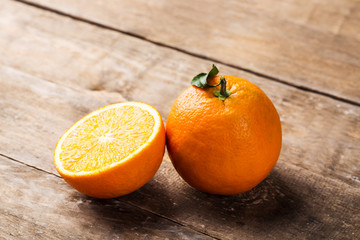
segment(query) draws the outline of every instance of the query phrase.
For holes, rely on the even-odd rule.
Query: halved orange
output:
[[[111,198],[121,196],[132,192],[138,189],[148,182],[154,176],[160,165],[164,154],[165,146],[165,134],[164,125],[160,115],[157,110],[148,104],[137,102],[126,102],[106,106],[95,111],[82,118],[63,134],[56,146],[54,154],[54,163],[57,170],[64,180],[80,192],[92,197],[101,198]]]

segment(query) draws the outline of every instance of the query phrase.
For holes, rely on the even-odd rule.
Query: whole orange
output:
[[[193,187],[201,191],[213,194],[230,195],[241,193],[250,190],[261,182],[273,169],[279,157],[282,141],[282,133],[279,115],[271,101],[261,89],[252,83],[242,78],[231,76],[223,76],[220,82],[220,76],[214,76],[219,72],[214,65],[209,74],[201,73],[193,79],[193,85],[199,85],[187,88],[176,100],[172,107],[167,120],[166,129],[167,147],[170,158],[177,171],[184,180]]]

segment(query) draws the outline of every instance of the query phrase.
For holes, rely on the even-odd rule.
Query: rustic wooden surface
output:
[[[0,239],[256,239],[360,239],[360,56],[359,47],[360,1],[332,1],[326,4],[313,0],[302,2],[288,0],[274,6],[273,1],[228,1],[223,11],[217,6],[218,1],[200,2],[178,1],[95,1],[52,1],[40,0],[29,2],[4,0],[0,2],[0,51],[0,107]],[[166,155],[159,171],[153,179],[141,189],[127,196],[110,200],[99,200],[87,197],[75,191],[60,178],[52,164],[52,153],[57,140],[72,123],[88,112],[109,103],[134,100],[150,103],[159,110],[165,120],[172,103],[180,92],[187,87],[192,76],[209,68],[215,59],[221,72],[243,77],[260,86],[274,102],[282,120],[284,143],[279,161],[275,169],[266,180],[250,192],[230,197],[214,196],[195,191],[180,179]]]
[[[100,0],[89,4],[87,0],[31,0],[23,2],[29,2],[86,21],[126,33],[193,55],[219,62],[238,69],[242,69],[264,75],[273,80],[289,84],[304,89],[318,91],[324,94],[354,102],[360,103],[360,87],[359,83],[360,73],[360,0],[321,1],[317,0],[307,0],[303,1],[289,0],[278,1],[268,0],[229,0],[225,1],[215,0],[178,1],[174,0],[130,0],[126,1],[112,0]]]

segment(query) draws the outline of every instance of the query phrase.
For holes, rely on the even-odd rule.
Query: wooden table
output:
[[[360,0],[321,1],[317,0],[284,0],[280,1],[262,0],[195,1],[185,0],[118,0],[38,0],[24,1],[2,0],[0,4],[0,211],[0,239],[360,239]],[[134,100],[146,102],[156,107],[165,119],[173,102],[183,89],[189,86],[191,78],[200,72],[209,70],[212,63],[216,64],[222,73],[243,77],[260,86],[273,101],[280,114],[283,128],[283,147],[277,166],[259,186],[247,193],[228,197],[205,194],[190,187],[178,176],[166,154],[160,169],[154,178],[139,190],[129,195],[109,200],[99,200],[82,195],[65,183],[53,167],[52,156],[55,144],[63,132],[83,115],[104,105],[116,102]]]

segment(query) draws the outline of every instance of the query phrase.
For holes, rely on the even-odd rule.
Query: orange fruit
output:
[[[164,154],[165,146],[165,132],[163,123],[160,115],[156,109],[151,106],[144,103],[136,102],[126,102],[106,106],[95,111],[82,118],[63,134],[56,146],[54,154],[54,163],[57,170],[64,180],[80,192],[92,197],[101,198],[111,198],[121,196],[133,192],[145,184],[154,176],[160,165]]]
[[[171,161],[178,172],[185,181],[196,189],[212,194],[231,195],[248,191],[260,183],[273,169],[279,157],[282,141],[282,133],[279,115],[271,101],[261,89],[252,83],[242,78],[231,76],[216,76],[218,71],[214,64],[212,69],[208,74],[202,73],[193,78],[192,85],[184,91],[176,100],[172,107],[167,120],[166,127],[167,148]]]

